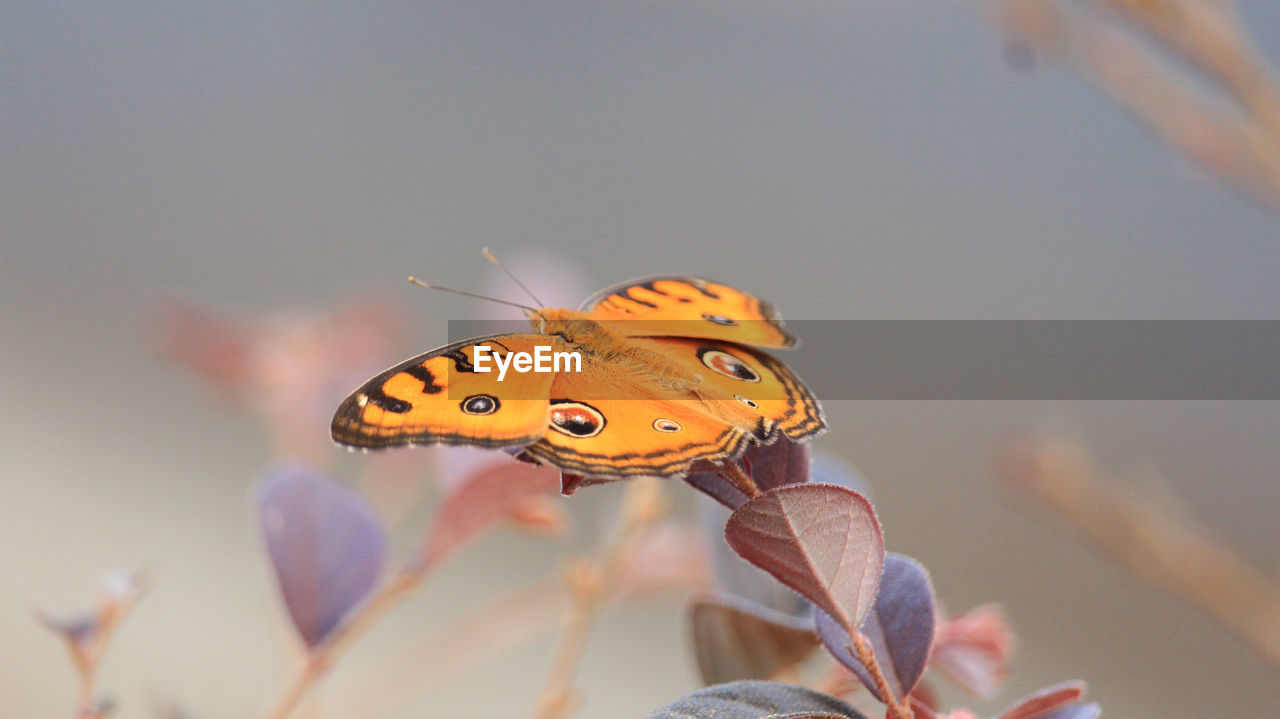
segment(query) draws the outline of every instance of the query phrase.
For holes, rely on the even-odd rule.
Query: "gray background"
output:
[[[84,603],[103,569],[156,561],[158,584],[114,646],[103,681],[139,717],[152,696],[175,694],[202,716],[253,716],[270,700],[281,665],[279,613],[245,498],[268,453],[257,427],[142,346],[146,315],[159,299],[179,296],[247,319],[284,308],[315,308],[370,290],[387,293],[421,321],[406,355],[442,342],[445,319],[473,312],[470,302],[403,286],[406,272],[464,288],[480,287],[487,272],[478,249],[568,259],[597,287],[652,273],[704,274],[758,293],[799,319],[1273,319],[1280,300],[1280,223],[1171,155],[1079,79],[1042,63],[1029,75],[1005,66],[1001,37],[959,4],[921,0],[470,2],[375,4],[4,3],[0,28],[0,196],[0,463],[0,716],[66,716],[73,682],[62,650],[28,618],[32,604],[66,610]],[[1270,716],[1280,704],[1276,669],[1182,603],[1153,592],[1016,510],[989,482],[991,442],[1019,425],[1066,429],[1090,441],[1105,464],[1131,474],[1156,468],[1212,528],[1273,574],[1276,566],[1280,408],[1273,402],[841,402],[827,404],[833,432],[820,443],[859,465],[873,484],[890,548],[920,557],[952,610],[991,600],[1005,602],[1023,644],[1006,698],[1063,678],[1087,678],[1110,717]],[[676,597],[625,610],[600,630],[581,673],[591,695],[585,716],[636,717],[694,686]],[[562,555],[564,548],[503,537],[485,543],[394,619],[401,632],[436,623]],[[547,665],[547,646],[524,650],[435,695],[429,715],[524,716]],[[1259,0],[1243,4],[1260,44],[1276,59],[1280,6]],[[396,636],[384,632],[361,650],[368,657]]]

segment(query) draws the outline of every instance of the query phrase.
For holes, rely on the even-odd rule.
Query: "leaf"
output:
[[[782,434],[776,441],[769,445],[754,447],[746,453],[744,460],[747,464],[749,474],[762,492],[786,485],[807,483],[810,477],[811,456],[808,444],[795,441]]]
[[[310,648],[321,644],[340,623],[344,616],[366,596],[375,585],[386,559],[387,541],[372,511],[359,495],[313,469],[292,467],[276,470],[261,487],[259,501],[261,527],[286,607],[302,639]]]
[[[944,621],[937,631],[929,665],[946,673],[957,683],[977,697],[988,699],[995,695],[1009,671],[1009,658],[1015,648],[1016,640],[999,604],[984,604]]]
[[[142,569],[129,572],[110,572],[101,579],[98,601],[95,608],[64,616],[56,616],[40,609],[33,609],[34,617],[48,629],[61,637],[66,643],[73,654],[86,661],[97,661],[87,655],[94,653],[94,643],[100,639],[110,636],[113,630],[127,615],[149,588],[149,578]]]
[[[154,314],[148,334],[148,344],[154,353],[183,365],[194,371],[232,399],[243,402],[251,374],[251,357],[253,353],[253,337],[248,329],[199,307],[176,301],[168,301],[159,306]]]
[[[999,715],[998,719],[1074,719],[1081,719],[1097,715],[1100,711],[1095,704],[1072,706],[1083,697],[1086,687],[1084,682],[1077,680],[1070,680],[1042,689],[1027,696],[1018,701],[1009,709]],[[1084,713],[1076,714],[1075,710],[1085,710],[1091,707],[1095,713]],[[1066,709],[1074,710],[1071,713],[1059,714]]]
[[[495,454],[495,459],[477,470],[475,474],[459,484],[444,498],[436,512],[433,524],[418,555],[410,566],[409,571],[419,571],[434,564],[466,542],[501,520],[510,517],[523,518],[529,507],[528,501],[532,496],[557,492],[560,487],[560,474],[556,468],[512,461]]]
[[[740,461],[743,469],[753,480],[761,492],[781,486],[809,482],[810,452],[807,444],[797,442],[783,435],[770,445],[751,445]],[[688,483],[717,500],[733,511],[747,502],[747,496],[721,475],[715,467],[709,467],[702,471],[691,472],[685,479]]]
[[[724,528],[731,511],[710,497],[699,497],[698,520],[700,533],[704,534],[712,549],[714,575],[717,587],[724,592],[790,615],[808,620],[812,615],[812,603],[779,582],[770,575],[737,555],[728,545],[724,536]]]
[[[873,607],[862,624],[861,632],[869,641],[895,700],[901,702],[919,681],[929,657],[934,634],[935,608],[933,593],[927,572],[917,561],[903,555],[890,553],[886,555],[878,593]],[[865,667],[846,648],[851,644],[848,634],[828,615],[818,611],[815,620],[821,639],[835,658],[856,674],[878,700],[885,701]]]
[[[617,592],[620,597],[631,597],[639,593],[649,593],[674,589],[684,592],[690,589],[706,589],[711,574],[709,552],[702,536],[684,522],[676,520],[665,520],[645,528],[625,554],[618,579]]]
[[[563,496],[569,496],[575,493],[579,489],[584,487],[610,483],[615,480],[594,479],[589,477],[566,473],[561,474],[561,486],[560,491]]]
[[[694,597],[690,607],[690,631],[701,676],[706,685],[743,679],[767,679],[781,670],[798,663],[819,645],[810,621],[785,614],[738,597],[717,593],[706,593]]]
[[[648,719],[867,719],[864,715],[840,700],[799,686],[772,681],[738,681],[704,688],[670,703],[651,714]]]
[[[780,487],[766,492],[748,502],[732,514],[725,527],[725,539],[739,555],[765,570],[827,612],[848,631],[859,626],[874,601],[884,559],[883,538],[871,505],[863,496],[843,487],[821,484],[802,484]]]

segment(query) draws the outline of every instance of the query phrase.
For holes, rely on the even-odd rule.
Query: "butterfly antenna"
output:
[[[487,247],[481,249],[485,258],[501,270],[532,298],[539,306],[543,307],[547,306],[537,296],[506,267],[500,263]]]
[[[536,313],[538,308],[531,307],[517,303],[459,290],[426,283],[419,280],[412,276],[407,278],[409,282],[427,289],[434,289],[501,304],[519,308]]]

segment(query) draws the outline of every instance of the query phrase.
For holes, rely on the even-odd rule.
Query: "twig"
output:
[[[1078,0],[1074,2],[1047,0],[994,0],[993,21],[1016,38],[1081,70],[1082,74],[1150,128],[1171,148],[1190,157],[1224,180],[1248,192],[1273,212],[1280,213],[1280,89],[1244,31],[1229,0]],[[1198,72],[1221,94],[1229,112],[1221,111],[1174,68],[1160,61],[1159,54],[1176,59]],[[1121,36],[1120,25],[1151,42],[1145,45]]]
[[[855,630],[851,633],[852,647],[845,646],[853,655],[867,670],[871,676],[888,710],[888,716],[894,719],[915,719],[909,701],[899,702],[891,690],[885,677],[874,655],[874,651],[869,642],[864,638],[860,632]]]
[[[1096,467],[1084,446],[1062,440],[1024,440],[1011,447],[996,470],[1009,484],[1024,491],[1085,536],[1093,546],[1127,570],[1164,591],[1193,603],[1255,646],[1264,656],[1280,664],[1280,586],[1217,540],[1162,513],[1154,505],[1099,478]]]
[[[555,654],[534,713],[535,719],[561,719],[572,712],[576,703],[572,685],[588,639],[603,607],[616,592],[629,551],[645,529],[659,520],[668,510],[662,487],[656,479],[631,480],[621,501],[621,520],[610,537],[593,558],[580,560],[566,567],[565,576],[572,593],[573,601],[569,621]]]
[[[372,599],[364,604],[323,643],[313,649],[306,655],[300,668],[283,690],[266,714],[267,719],[283,719],[291,713],[317,681],[326,674],[338,656],[379,619],[411,594],[422,582],[426,575],[425,567],[423,571],[403,572],[382,586]]]
[[[110,702],[97,698],[97,677],[106,652],[116,631],[148,588],[147,574],[143,569],[126,576],[110,577],[105,581],[97,607],[91,614],[79,616],[69,620],[59,620],[38,609],[34,612],[37,620],[61,637],[66,645],[74,668],[77,674],[75,716],[79,719],[103,719],[110,710]]]
[[[753,478],[742,469],[737,462],[728,462],[721,466],[721,475],[750,499],[760,496],[760,491]]]
[[[416,639],[399,650],[380,657],[332,690],[327,698],[326,709],[334,717],[381,717],[401,710],[415,699],[499,655],[552,630],[567,610],[569,598],[564,582],[555,574],[508,592],[455,619],[424,637]],[[450,647],[449,652],[441,652],[440,647]]]

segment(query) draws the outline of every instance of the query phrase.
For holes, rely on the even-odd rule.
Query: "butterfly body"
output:
[[[526,458],[596,479],[683,475],[699,463],[735,459],[751,444],[769,444],[781,433],[802,440],[826,429],[818,401],[789,368],[757,347],[789,347],[795,344],[770,305],[730,287],[699,278],[642,279],[608,289],[587,301],[582,310],[544,308],[527,312],[534,332],[470,339],[429,352],[379,374],[349,396],[336,411],[331,429],[335,440],[350,447],[373,448],[424,443],[462,444],[507,448]],[[579,366],[555,371],[508,373],[502,380],[483,363],[491,352],[506,366],[520,367],[519,358],[544,352],[578,356]]]

